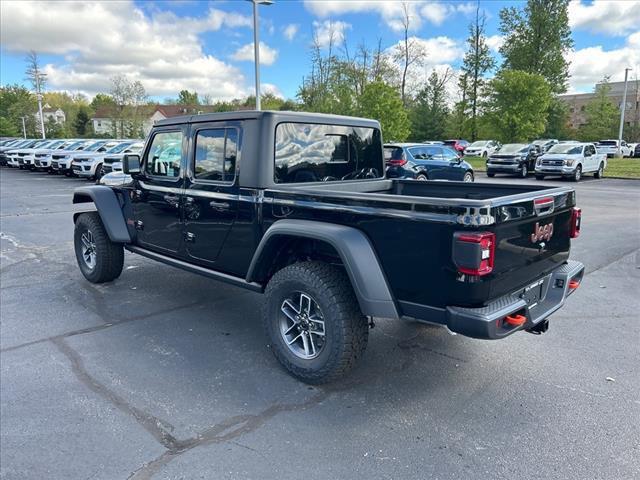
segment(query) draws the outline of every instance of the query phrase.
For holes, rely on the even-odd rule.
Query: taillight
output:
[[[574,207],[571,214],[570,229],[570,238],[576,238],[580,235],[581,217],[581,209],[577,207]]]
[[[391,159],[393,160],[389,160],[385,163],[390,166],[404,166],[407,162],[407,160],[405,159]]]
[[[459,273],[474,276],[483,276],[492,272],[494,264],[495,248],[495,234],[488,232],[456,232],[454,236],[452,255],[454,264],[455,264]]]

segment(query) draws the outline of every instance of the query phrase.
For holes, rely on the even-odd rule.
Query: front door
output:
[[[141,163],[141,174],[136,176],[132,197],[132,203],[135,225],[138,232],[138,243],[142,246],[174,255],[178,251],[182,234],[181,207],[184,184],[183,176],[185,152],[187,147],[186,134],[188,126],[157,130],[149,140]]]
[[[239,190],[237,172],[237,162],[241,149],[241,135],[242,131],[240,122],[218,122],[210,124],[199,124],[191,133],[192,141],[189,156],[183,207],[185,227],[184,234],[186,253],[192,261],[210,267],[215,264],[238,213]]]

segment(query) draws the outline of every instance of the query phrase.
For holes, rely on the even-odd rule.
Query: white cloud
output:
[[[346,31],[352,28],[351,24],[340,21],[325,20],[321,22],[315,21],[313,23],[315,40],[320,47],[328,47],[330,43],[334,46],[341,45],[346,37]]]
[[[486,38],[486,42],[489,49],[495,52],[497,52],[503,44],[504,42],[504,38],[502,35],[496,34],[498,35],[493,35]]]
[[[285,98],[283,94],[279,88],[275,85],[270,83],[261,83],[261,98],[263,93],[264,94],[269,93],[275,96],[283,99]]]
[[[640,30],[628,36],[626,43],[622,48],[605,51],[601,46],[589,47],[568,53],[568,59],[571,63],[569,68],[571,77],[569,81],[569,92],[577,92],[592,91],[595,84],[606,75],[611,75],[611,81],[624,81],[624,70],[628,67],[632,69],[631,74],[632,79],[640,76]]]
[[[283,34],[287,40],[292,41],[295,37],[299,30],[299,25],[297,24],[289,24],[283,28]]]
[[[248,89],[245,79],[236,67],[203,52],[199,34],[224,28],[252,27],[251,17],[211,8],[201,17],[180,17],[171,12],[155,11],[150,18],[132,2],[56,2],[2,2],[0,37],[3,48],[10,52],[21,53],[33,49],[42,54],[64,55],[63,64],[47,64],[48,81],[50,88],[84,92],[90,95],[110,89],[110,76],[124,74],[143,83],[149,96],[171,96],[183,89],[195,90],[202,94],[209,94],[216,99],[228,99],[245,95]]]
[[[278,55],[278,51],[270,47],[262,42],[259,43],[260,53],[260,65],[272,65],[276,60]],[[239,48],[231,57],[233,59],[237,61],[254,61],[254,43],[252,42]]]
[[[314,15],[321,18],[357,13],[375,13],[379,14],[388,27],[397,32],[402,31],[404,14],[403,2],[395,0],[305,0],[305,7]],[[447,2],[425,0],[421,1],[410,1],[404,2],[406,6],[409,17],[410,30],[414,31],[420,29],[424,20],[436,25],[440,25],[448,18],[457,13],[468,15],[475,12],[475,4],[471,2]]]
[[[594,0],[591,4],[584,3],[580,0],[572,0],[569,6],[569,22],[572,28],[581,29],[586,29],[598,33],[602,33],[615,36],[622,36],[637,29],[640,22],[640,0]]]

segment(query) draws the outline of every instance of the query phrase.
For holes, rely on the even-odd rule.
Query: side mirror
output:
[[[136,174],[140,173],[140,156],[135,154],[124,154],[122,161],[122,168],[124,173],[129,175]]]

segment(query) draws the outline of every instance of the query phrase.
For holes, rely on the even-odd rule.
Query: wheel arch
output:
[[[87,203],[92,203],[94,204],[109,237],[112,242],[121,243],[130,243],[131,239],[122,210],[120,203],[115,193],[110,187],[98,185],[82,187],[74,189],[73,199],[72,204]],[[84,212],[76,212],[73,216],[74,223],[79,215]]]
[[[328,253],[333,250],[344,267],[357,298],[361,311],[365,315],[390,318],[399,318],[399,313],[386,278],[374,249],[364,233],[352,227],[323,222],[305,220],[285,219],[276,222],[266,231],[252,259],[246,278],[247,282],[266,282],[273,267],[278,262],[284,245],[291,245],[301,241],[303,245],[309,245],[308,241],[312,241],[324,248],[329,247]]]

